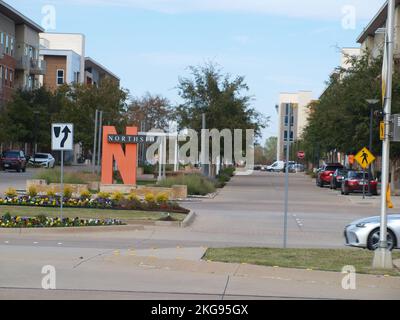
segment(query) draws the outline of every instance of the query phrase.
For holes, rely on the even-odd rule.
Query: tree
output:
[[[126,102],[129,92],[120,88],[118,84],[111,80],[106,79],[101,82],[99,86],[89,85],[75,84],[71,86],[66,86],[60,87],[55,94],[63,101],[61,108],[57,117],[57,121],[68,122],[74,123],[74,139],[76,143],[81,143],[84,150],[92,150],[93,146],[93,135],[95,123],[95,109],[103,111],[103,125],[114,125],[121,133],[124,130],[126,123],[122,115],[126,110],[127,106]]]
[[[267,126],[268,119],[255,110],[254,108],[250,107],[251,97],[245,94],[249,89],[243,76],[238,76],[232,79],[230,75],[224,75],[213,63],[209,63],[202,67],[189,67],[191,74],[191,78],[180,78],[178,87],[179,93],[184,102],[177,107],[175,111],[175,115],[180,129],[188,128],[196,130],[199,133],[202,128],[202,114],[206,113],[207,128],[224,129],[228,129],[232,130],[237,129],[254,129],[256,136],[261,137],[261,129]]]
[[[267,163],[272,163],[276,160],[277,156],[277,148],[278,138],[276,137],[271,137],[267,139],[265,143],[265,155]]]
[[[149,93],[140,98],[136,98],[132,100],[124,114],[124,118],[128,125],[137,126],[135,127],[141,128],[141,124],[144,123],[146,127],[145,130],[158,129],[162,130],[167,131],[169,123],[172,119],[172,109],[169,100],[159,95],[152,95]]]

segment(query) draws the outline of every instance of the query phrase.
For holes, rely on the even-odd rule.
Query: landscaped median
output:
[[[361,274],[400,276],[400,269],[394,269],[390,271],[384,270],[375,270],[371,268],[374,253],[366,250],[356,249],[284,249],[259,248],[215,248],[208,249],[203,258],[204,260],[211,261],[229,263],[243,263],[263,266],[274,267],[326,271],[341,272],[344,266],[354,266],[357,272]],[[400,259],[400,252],[393,252],[393,259]]]
[[[60,195],[51,191],[44,195],[38,195],[35,189],[31,188],[26,195],[17,195],[16,190],[9,189],[4,198],[0,198],[0,228],[37,228],[60,227],[103,226],[112,226],[137,223],[167,223],[180,225],[188,216],[190,210],[184,208],[175,202],[169,201],[167,195],[163,194],[156,195],[149,193],[143,199],[132,193],[127,195],[117,192],[110,194],[104,192],[92,195],[86,190],[78,198],[74,198],[69,190],[64,190],[63,211],[63,220],[59,219],[61,199]]]

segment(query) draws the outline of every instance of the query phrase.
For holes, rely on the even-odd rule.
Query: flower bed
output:
[[[171,202],[164,198],[162,199],[149,196],[142,200],[135,197],[125,197],[122,195],[117,196],[113,195],[104,195],[94,198],[67,198],[63,200],[63,206],[67,208],[76,208],[125,210],[155,211],[159,211],[175,213],[189,213],[189,210],[185,209],[175,202]],[[56,195],[52,196],[27,196],[7,196],[4,198],[0,198],[0,205],[48,207],[60,207],[61,197]]]
[[[0,218],[0,228],[61,228],[74,227],[109,226],[114,226],[125,225],[122,221],[114,219],[98,220],[100,219],[91,219],[87,220],[76,218],[75,219],[65,218],[61,220],[60,218],[51,218],[43,216],[33,217],[25,217],[15,216],[13,217],[6,213],[4,216]]]

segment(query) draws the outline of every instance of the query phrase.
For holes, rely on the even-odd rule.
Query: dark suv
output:
[[[18,172],[24,172],[26,171],[27,161],[23,151],[17,150],[11,150],[9,151],[4,151],[2,155],[0,161],[1,166],[2,170],[15,170]]]
[[[332,163],[334,164],[327,164],[322,167],[318,172],[317,178],[316,181],[317,186],[321,187],[321,189],[325,185],[331,185],[331,182],[333,175],[337,169],[344,169],[344,168],[341,164],[337,163]]]

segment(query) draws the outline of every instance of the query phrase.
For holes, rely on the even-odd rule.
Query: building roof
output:
[[[8,17],[15,22],[15,24],[19,25],[20,24],[24,24],[28,26],[37,32],[44,32],[44,29],[39,25],[18,11],[5,2],[0,0],[0,13]]]
[[[86,57],[85,60],[85,69],[87,68],[94,67],[98,69],[112,77],[120,81],[120,78],[113,73],[108,69],[93,59],[89,57]]]
[[[359,37],[357,38],[357,42],[359,43],[363,43],[368,36],[374,36],[377,30],[380,28],[384,27],[386,23],[388,10],[388,2],[386,1],[385,3],[371,21],[363,31]],[[396,0],[396,6],[400,4],[400,0]]]

